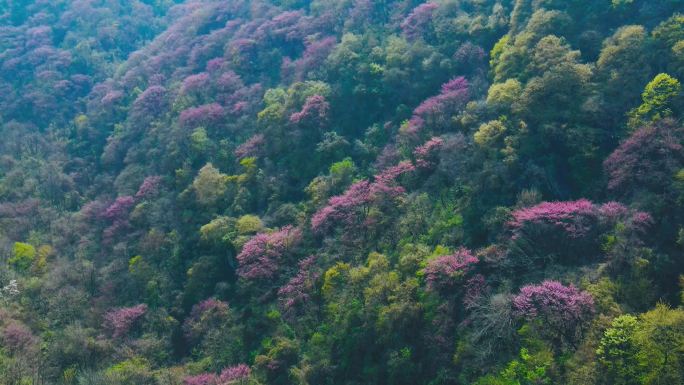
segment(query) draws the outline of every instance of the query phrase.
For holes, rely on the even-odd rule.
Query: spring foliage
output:
[[[646,385],[683,383],[682,301],[684,276],[684,95],[684,2],[677,0],[434,0],[252,0],[0,1],[0,316],[0,384],[223,385],[493,384]]]

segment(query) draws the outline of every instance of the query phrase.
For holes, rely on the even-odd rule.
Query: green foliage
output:
[[[493,84],[489,89],[486,102],[490,105],[516,109],[515,107],[522,93],[522,85],[517,79],[509,79],[505,81],[506,82]]]
[[[105,374],[108,379],[122,385],[151,385],[156,383],[148,362],[144,359],[139,357],[134,357],[134,358],[121,362],[106,369]]]
[[[654,78],[651,82],[647,84],[642,95],[643,103],[637,108],[630,112],[630,126],[635,129],[644,124],[666,118],[672,116],[675,98],[679,97],[682,88],[680,82],[676,79],[665,73],[661,73]]]
[[[7,264],[0,269],[0,384],[221,385],[363,384],[652,385],[683,383],[682,308],[684,265],[684,172],[681,80],[684,75],[684,18],[681,0],[458,0],[412,1],[301,0],[207,1],[173,0],[91,1],[0,1],[0,240]],[[593,297],[592,315],[545,313],[512,294],[549,280],[582,288],[585,308]],[[130,334],[113,337],[108,327],[126,327],[135,308],[147,310]],[[581,215],[561,209],[581,200],[588,203]],[[296,233],[297,243],[270,229]],[[634,128],[637,134],[627,140],[623,128]]]
[[[12,256],[8,259],[8,263],[12,266],[17,270],[23,272],[27,271],[31,266],[36,258],[37,252],[34,246],[26,243],[19,242],[15,242],[12,251]]]
[[[239,235],[255,234],[263,230],[263,224],[261,220],[258,216],[252,215],[245,215],[236,220],[235,227]]]
[[[598,348],[597,354],[604,371],[603,375],[613,384],[657,384],[680,383],[684,377],[681,369],[681,361],[684,356],[682,349],[684,338],[684,311],[680,309],[670,309],[667,305],[659,304],[655,309],[640,315],[638,318],[630,315],[623,315],[613,320],[610,328],[606,330]]]
[[[480,379],[474,384],[481,385],[539,385],[552,384],[552,379],[548,376],[548,372],[552,364],[552,355],[550,351],[544,350],[532,353],[526,348],[522,348],[518,359],[511,361],[497,376],[491,375]]]
[[[597,351],[601,365],[605,368],[607,378],[610,378],[612,383],[617,384],[638,384],[638,364],[636,355],[637,351],[633,338],[638,322],[636,317],[629,315],[623,315],[613,320],[610,328],[606,330]]]
[[[474,135],[474,141],[479,145],[485,147],[490,145],[494,143],[498,139],[506,132],[507,128],[503,122],[499,120],[495,120],[487,123],[482,124]]]
[[[209,206],[215,204],[222,198],[226,191],[229,178],[228,176],[222,173],[210,163],[201,168],[192,185],[196,194],[198,201],[203,204]]]

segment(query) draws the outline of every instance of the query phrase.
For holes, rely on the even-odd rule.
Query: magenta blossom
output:
[[[179,120],[182,125],[188,127],[211,126],[219,123],[225,118],[225,111],[222,106],[216,103],[209,104],[187,109],[181,112]]]
[[[148,308],[146,304],[140,304],[132,307],[113,309],[106,313],[104,317],[105,325],[111,330],[114,337],[122,337],[126,335],[137,321],[147,312]]]
[[[317,127],[321,127],[327,123],[330,106],[323,95],[314,95],[308,98],[307,98],[301,111],[294,113],[290,116],[290,122],[294,124],[303,124],[312,125]]]
[[[427,25],[431,22],[434,11],[440,6],[434,2],[427,2],[421,4],[415,8],[401,24],[400,26],[404,34],[410,39],[415,39],[422,35]]]
[[[243,247],[237,258],[239,265],[237,272],[240,277],[250,280],[271,279],[277,275],[288,252],[300,242],[302,238],[302,233],[300,229],[291,226],[287,226],[278,231],[271,233],[260,233],[251,238]]]
[[[148,198],[157,194],[163,177],[157,176],[151,176],[145,178],[143,182],[140,186],[135,196],[137,198]]]
[[[114,221],[124,219],[135,204],[135,199],[130,196],[123,196],[118,198],[105,210],[104,215],[105,218]]]
[[[278,294],[280,304],[286,319],[293,321],[301,315],[302,309],[309,301],[311,296],[315,289],[315,282],[320,277],[320,273],[316,269],[316,256],[311,256],[299,262],[299,272],[285,285],[279,289]]]
[[[444,144],[444,140],[438,137],[434,137],[422,145],[418,147],[416,147],[413,153],[416,160],[416,165],[421,168],[426,168],[431,167],[434,163],[433,159],[436,153]]]
[[[453,288],[455,284],[462,282],[464,277],[473,267],[479,260],[468,250],[462,247],[456,253],[438,257],[428,262],[427,266],[423,270],[428,288],[432,290],[441,290]]]
[[[263,134],[257,134],[248,139],[247,141],[239,146],[235,149],[234,154],[237,159],[242,159],[248,157],[254,157],[260,155],[263,148],[265,144],[265,138]]]
[[[520,293],[512,298],[513,306],[518,315],[528,320],[540,320],[546,329],[550,330],[552,337],[569,342],[575,341],[594,313],[594,302],[592,296],[587,292],[581,291],[572,285],[566,286],[556,281],[545,281],[539,285],[528,285],[521,288]]]

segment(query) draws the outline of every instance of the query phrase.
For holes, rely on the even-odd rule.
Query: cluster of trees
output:
[[[0,384],[128,385],[343,384],[517,385],[524,384],[675,384],[684,382],[684,149],[684,90],[684,1],[614,0],[274,0],[0,1],[0,317]]]

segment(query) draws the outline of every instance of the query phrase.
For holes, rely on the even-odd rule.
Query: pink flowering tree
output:
[[[291,226],[286,226],[280,230],[272,233],[260,233],[251,238],[243,247],[237,258],[239,265],[236,273],[242,278],[250,281],[271,280],[277,277],[280,271],[293,249],[298,245],[302,238],[302,232],[299,228],[295,228]]]
[[[5,348],[11,352],[15,352],[26,351],[35,346],[38,341],[29,328],[18,322],[12,321],[7,324],[2,332],[2,341]]]
[[[141,304],[134,306],[115,309],[108,311],[104,316],[104,323],[106,328],[110,330],[114,338],[118,338],[126,336],[136,324],[146,313],[148,309],[147,304]]]
[[[402,31],[407,38],[413,40],[425,35],[427,27],[431,23],[434,11],[440,6],[434,2],[427,2],[421,4],[412,10],[412,11],[400,25]]]
[[[183,379],[183,385],[218,385],[218,376],[213,373],[204,373],[200,374],[187,376]]]
[[[164,87],[155,85],[148,88],[137,97],[132,106],[132,116],[142,119],[147,119],[150,117],[156,117],[166,110],[168,104],[167,91]]]
[[[278,297],[281,310],[285,319],[294,324],[302,322],[307,312],[307,306],[312,302],[312,298],[315,294],[315,286],[317,281],[320,277],[320,273],[316,266],[316,256],[311,256],[299,262],[299,272],[278,290]]]
[[[507,262],[513,267],[525,270],[554,261],[565,262],[580,262],[582,258],[594,258],[599,252],[599,213],[596,206],[590,201],[584,200],[561,202],[544,202],[534,206],[517,210],[512,213],[512,220],[507,223],[510,233],[509,258]]]
[[[651,221],[648,214],[631,210],[615,201],[601,205],[597,205],[585,199],[575,201],[555,202],[544,202],[534,206],[513,211],[511,220],[507,224],[510,236],[508,262],[511,268],[520,268],[527,270],[550,263],[576,264],[590,261],[601,255],[602,235],[612,232],[616,224],[621,223],[637,237],[644,234]]]
[[[319,129],[321,129],[326,126],[329,116],[330,106],[325,97],[320,95],[314,95],[306,99],[301,111],[293,113],[290,117],[290,122],[294,124]]]
[[[241,364],[223,369],[219,377],[219,385],[241,385],[246,384],[251,374],[251,370],[250,367],[244,364]]]
[[[312,217],[311,221],[312,231],[323,234],[335,225],[340,225],[349,230],[366,229],[370,224],[368,216],[371,206],[382,207],[392,206],[392,199],[405,193],[405,189],[399,183],[398,179],[402,176],[415,171],[415,167],[410,161],[403,161],[396,165],[387,168],[376,175],[373,182],[365,180],[353,184],[341,195],[329,198],[327,205],[317,211]]]
[[[132,196],[123,196],[118,198],[108,206],[102,215],[104,218],[112,224],[103,231],[103,239],[106,244],[110,243],[119,235],[123,233],[130,228],[129,215],[136,202]]]
[[[191,75],[185,78],[181,88],[181,92],[185,94],[200,93],[206,89],[209,85],[210,81],[210,77],[208,73],[203,72],[198,74]]]
[[[650,200],[664,203],[673,201],[672,178],[680,169],[684,168],[684,127],[670,120],[664,120],[649,126],[638,129],[611,154],[604,162],[604,168],[608,178],[608,189],[617,196],[624,198],[646,198],[653,197],[652,193],[661,197]]]
[[[239,160],[249,157],[257,157],[263,154],[265,143],[265,138],[263,134],[256,134],[248,139],[247,141],[237,147],[234,152],[235,157]]]
[[[125,219],[135,204],[135,199],[131,196],[123,196],[117,198],[112,204],[108,206],[103,215],[107,220],[114,221]]]
[[[207,332],[213,329],[220,328],[223,324],[229,320],[230,313],[228,303],[211,298],[194,305],[189,316],[183,323],[183,331],[187,339],[194,344],[201,340]]]
[[[451,117],[462,111],[466,104],[469,98],[469,82],[463,77],[457,77],[442,85],[440,94],[429,98],[424,101],[413,111],[413,115],[403,129],[403,134],[411,138],[418,138],[423,130],[427,128],[437,131],[443,131],[451,122]]]
[[[572,285],[566,286],[556,281],[545,281],[538,285],[528,285],[521,288],[519,294],[513,297],[512,301],[514,309],[517,315],[529,321],[538,322],[543,332],[554,342],[558,344],[566,343],[573,344],[579,340],[591,320],[594,313],[594,302],[592,296],[587,292],[579,290]]]
[[[478,261],[469,250],[462,248],[453,254],[437,257],[429,261],[423,271],[426,283],[429,290],[445,293],[452,292],[465,281],[467,275],[473,268]]]
[[[241,364],[223,369],[220,374],[210,373],[206,373],[190,376],[186,376],[184,379],[184,385],[243,385],[247,384],[251,373],[250,367],[244,364]]]
[[[306,43],[306,48],[301,58],[294,62],[294,70],[295,80],[300,81],[304,79],[304,75],[311,71],[322,67],[326,59],[337,44],[337,39],[333,37],[327,37],[311,41]]]
[[[225,111],[223,107],[215,102],[197,107],[192,107],[181,112],[179,119],[181,125],[187,127],[193,128],[201,126],[208,127],[212,127],[221,123],[225,117]]]
[[[141,199],[150,198],[156,195],[159,191],[162,180],[162,176],[150,176],[146,177],[140,186],[134,198]]]
[[[437,152],[442,148],[444,144],[444,140],[439,137],[433,137],[422,145],[415,148],[413,154],[415,158],[415,162],[417,167],[425,169],[434,166],[437,162]]]
[[[346,226],[352,226],[362,221],[365,214],[367,214],[369,206],[372,200],[372,195],[370,189],[371,183],[365,180],[353,184],[341,195],[330,198],[327,205],[316,212],[311,219],[312,230],[316,232],[323,232],[332,227],[333,223],[340,223]]]

